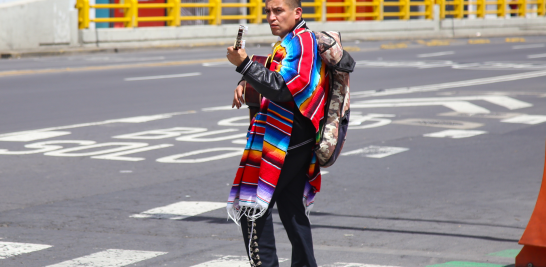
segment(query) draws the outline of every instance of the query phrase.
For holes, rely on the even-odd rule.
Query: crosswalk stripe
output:
[[[251,264],[249,264],[248,256],[237,256],[227,255],[229,256],[224,256],[220,258],[191,266],[192,267],[247,267]],[[288,261],[288,259],[282,258],[278,258],[279,262],[283,262]]]
[[[194,216],[214,210],[226,207],[226,203],[222,202],[208,202],[182,201],[165,206],[151,209],[137,214],[132,215],[129,217],[136,218],[145,218],[164,219],[179,220],[184,219],[188,217]]]
[[[24,243],[6,242],[0,242],[0,259],[3,259],[22,254],[28,253],[45,249],[52,247],[53,246],[48,245],[38,244]]]
[[[394,266],[378,265],[368,264],[354,263],[350,263],[336,262],[336,263],[329,265],[325,265],[320,267],[397,267],[399,266]]]
[[[501,122],[510,123],[514,123],[531,124],[531,125],[535,124],[539,124],[545,122],[546,122],[546,116],[542,115],[527,115],[526,114],[518,116],[507,119],[501,120]]]
[[[206,262],[191,266],[192,267],[247,267],[249,266],[249,262],[248,257],[234,256],[225,256],[218,259]]]
[[[112,249],[107,250],[95,253],[82,257],[77,258],[56,264],[47,266],[45,267],[77,267],[81,266],[90,267],[119,267],[150,259],[158,256],[166,254],[167,252],[148,251],[126,250]]]

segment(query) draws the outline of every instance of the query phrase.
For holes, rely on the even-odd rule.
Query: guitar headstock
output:
[[[248,31],[248,27],[244,25],[240,25],[239,28],[236,40],[234,44],[234,49],[237,50],[243,48],[245,48],[245,40],[242,40],[243,35],[247,33]]]

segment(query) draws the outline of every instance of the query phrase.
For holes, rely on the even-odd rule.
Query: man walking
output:
[[[245,246],[252,265],[264,267],[279,266],[275,245],[272,216],[272,208],[276,202],[280,217],[292,245],[292,257],[291,266],[300,267],[313,267],[317,266],[314,256],[310,223],[307,216],[312,208],[315,194],[320,190],[320,172],[313,149],[320,122],[324,115],[324,107],[329,83],[326,68],[319,55],[315,35],[308,30],[302,16],[301,0],[266,0],[265,10],[272,34],[279,37],[267,65],[263,66],[250,60],[244,49],[228,48],[227,58],[244,77],[234,92],[233,106],[240,107],[243,102],[242,94],[245,83],[252,85],[263,97],[259,111],[252,120],[247,137],[247,144],[228,199],[228,214],[237,223],[241,222]]]

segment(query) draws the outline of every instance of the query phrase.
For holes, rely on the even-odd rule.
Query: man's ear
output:
[[[300,7],[298,7],[294,9],[295,15],[296,22],[297,21],[299,21],[302,16],[302,8]]]

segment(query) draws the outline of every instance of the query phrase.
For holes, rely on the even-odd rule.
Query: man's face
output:
[[[266,0],[265,13],[266,11],[267,20],[270,26],[273,35],[278,36],[282,38],[287,34],[295,27],[297,22],[301,18],[302,12],[302,8],[293,8],[288,5],[285,0]]]

